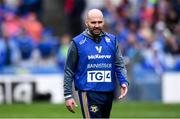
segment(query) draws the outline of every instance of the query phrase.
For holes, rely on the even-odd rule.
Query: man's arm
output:
[[[120,50],[119,44],[116,38],[116,50],[117,48],[116,55],[115,64],[116,70],[115,68],[117,76],[117,77],[119,81],[120,85],[120,89],[121,95],[117,98],[122,99],[125,95],[126,97],[126,95],[128,91],[128,87],[129,83],[127,79],[127,71],[126,69],[124,60],[122,54]]]
[[[125,66],[125,62],[121,52],[119,44],[117,40],[116,38],[116,55],[115,64],[116,70],[115,68],[117,76],[120,84],[122,87],[122,83],[123,84],[129,85],[129,82],[127,80],[127,71]]]
[[[65,63],[64,78],[64,96],[65,100],[72,98],[72,84],[75,72],[76,64],[77,64],[78,56],[77,49],[74,42],[72,41],[69,48],[67,56],[66,65]]]

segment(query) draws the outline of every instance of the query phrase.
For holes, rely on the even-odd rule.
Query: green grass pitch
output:
[[[58,105],[47,103],[34,103],[32,104],[11,104],[13,105],[1,104],[0,107],[0,118],[82,118],[80,109],[80,105],[75,109],[76,113],[72,113],[68,112],[64,104],[56,104]],[[158,103],[138,102],[123,102],[125,103],[119,102],[114,102],[111,114],[111,118],[169,118],[180,118],[180,104],[167,104]]]

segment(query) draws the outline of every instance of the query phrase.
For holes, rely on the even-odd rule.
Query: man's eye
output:
[[[101,24],[102,22],[103,21],[100,21],[96,22],[91,22],[91,24],[97,24],[95,23]]]
[[[91,22],[92,24],[96,24],[96,22]]]

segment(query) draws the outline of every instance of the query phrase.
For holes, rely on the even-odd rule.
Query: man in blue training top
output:
[[[121,95],[120,94],[119,99],[123,98],[127,93],[128,89],[127,72],[123,58],[119,48],[117,39],[114,35],[104,32],[102,29],[104,25],[104,20],[103,15],[101,11],[97,9],[93,9],[88,12],[86,18],[85,24],[87,28],[86,30],[74,38],[70,45],[66,62],[64,76],[64,91],[65,103],[68,110],[74,113],[74,107],[77,106],[72,94],[72,83],[74,80],[75,89],[78,90],[79,98],[81,106],[82,113],[84,118],[109,118],[111,110],[113,98],[113,93],[115,89],[116,78],[119,82]]]

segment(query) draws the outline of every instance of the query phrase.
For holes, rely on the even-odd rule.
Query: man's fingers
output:
[[[124,97],[125,97],[125,96],[127,92],[125,92],[121,94],[118,98],[121,99]]]
[[[123,95],[124,97],[127,93],[127,89],[124,89],[122,96]]]
[[[79,106],[75,103],[77,102],[75,102],[73,103],[75,107],[77,107]]]
[[[75,111],[73,110],[69,110],[73,113],[75,113]]]
[[[67,107],[70,112],[75,113],[74,109],[74,105],[75,107],[79,106],[75,103],[77,102],[72,102],[72,104],[68,106]]]
[[[73,113],[75,113],[75,112],[72,106],[67,106],[68,110]]]
[[[128,90],[127,87],[121,87],[121,95],[117,98],[119,99],[123,99],[121,98],[125,97],[125,95],[126,95]]]
[[[74,113],[76,112],[72,109],[69,109],[70,112]]]
[[[121,94],[118,98],[118,99],[122,99],[123,98]]]
[[[119,99],[122,99],[125,95],[121,95],[117,98]]]
[[[77,107],[77,105],[74,99],[72,98],[71,98],[67,100],[66,101],[65,103],[67,108],[70,112],[75,113],[74,108],[75,107]]]

